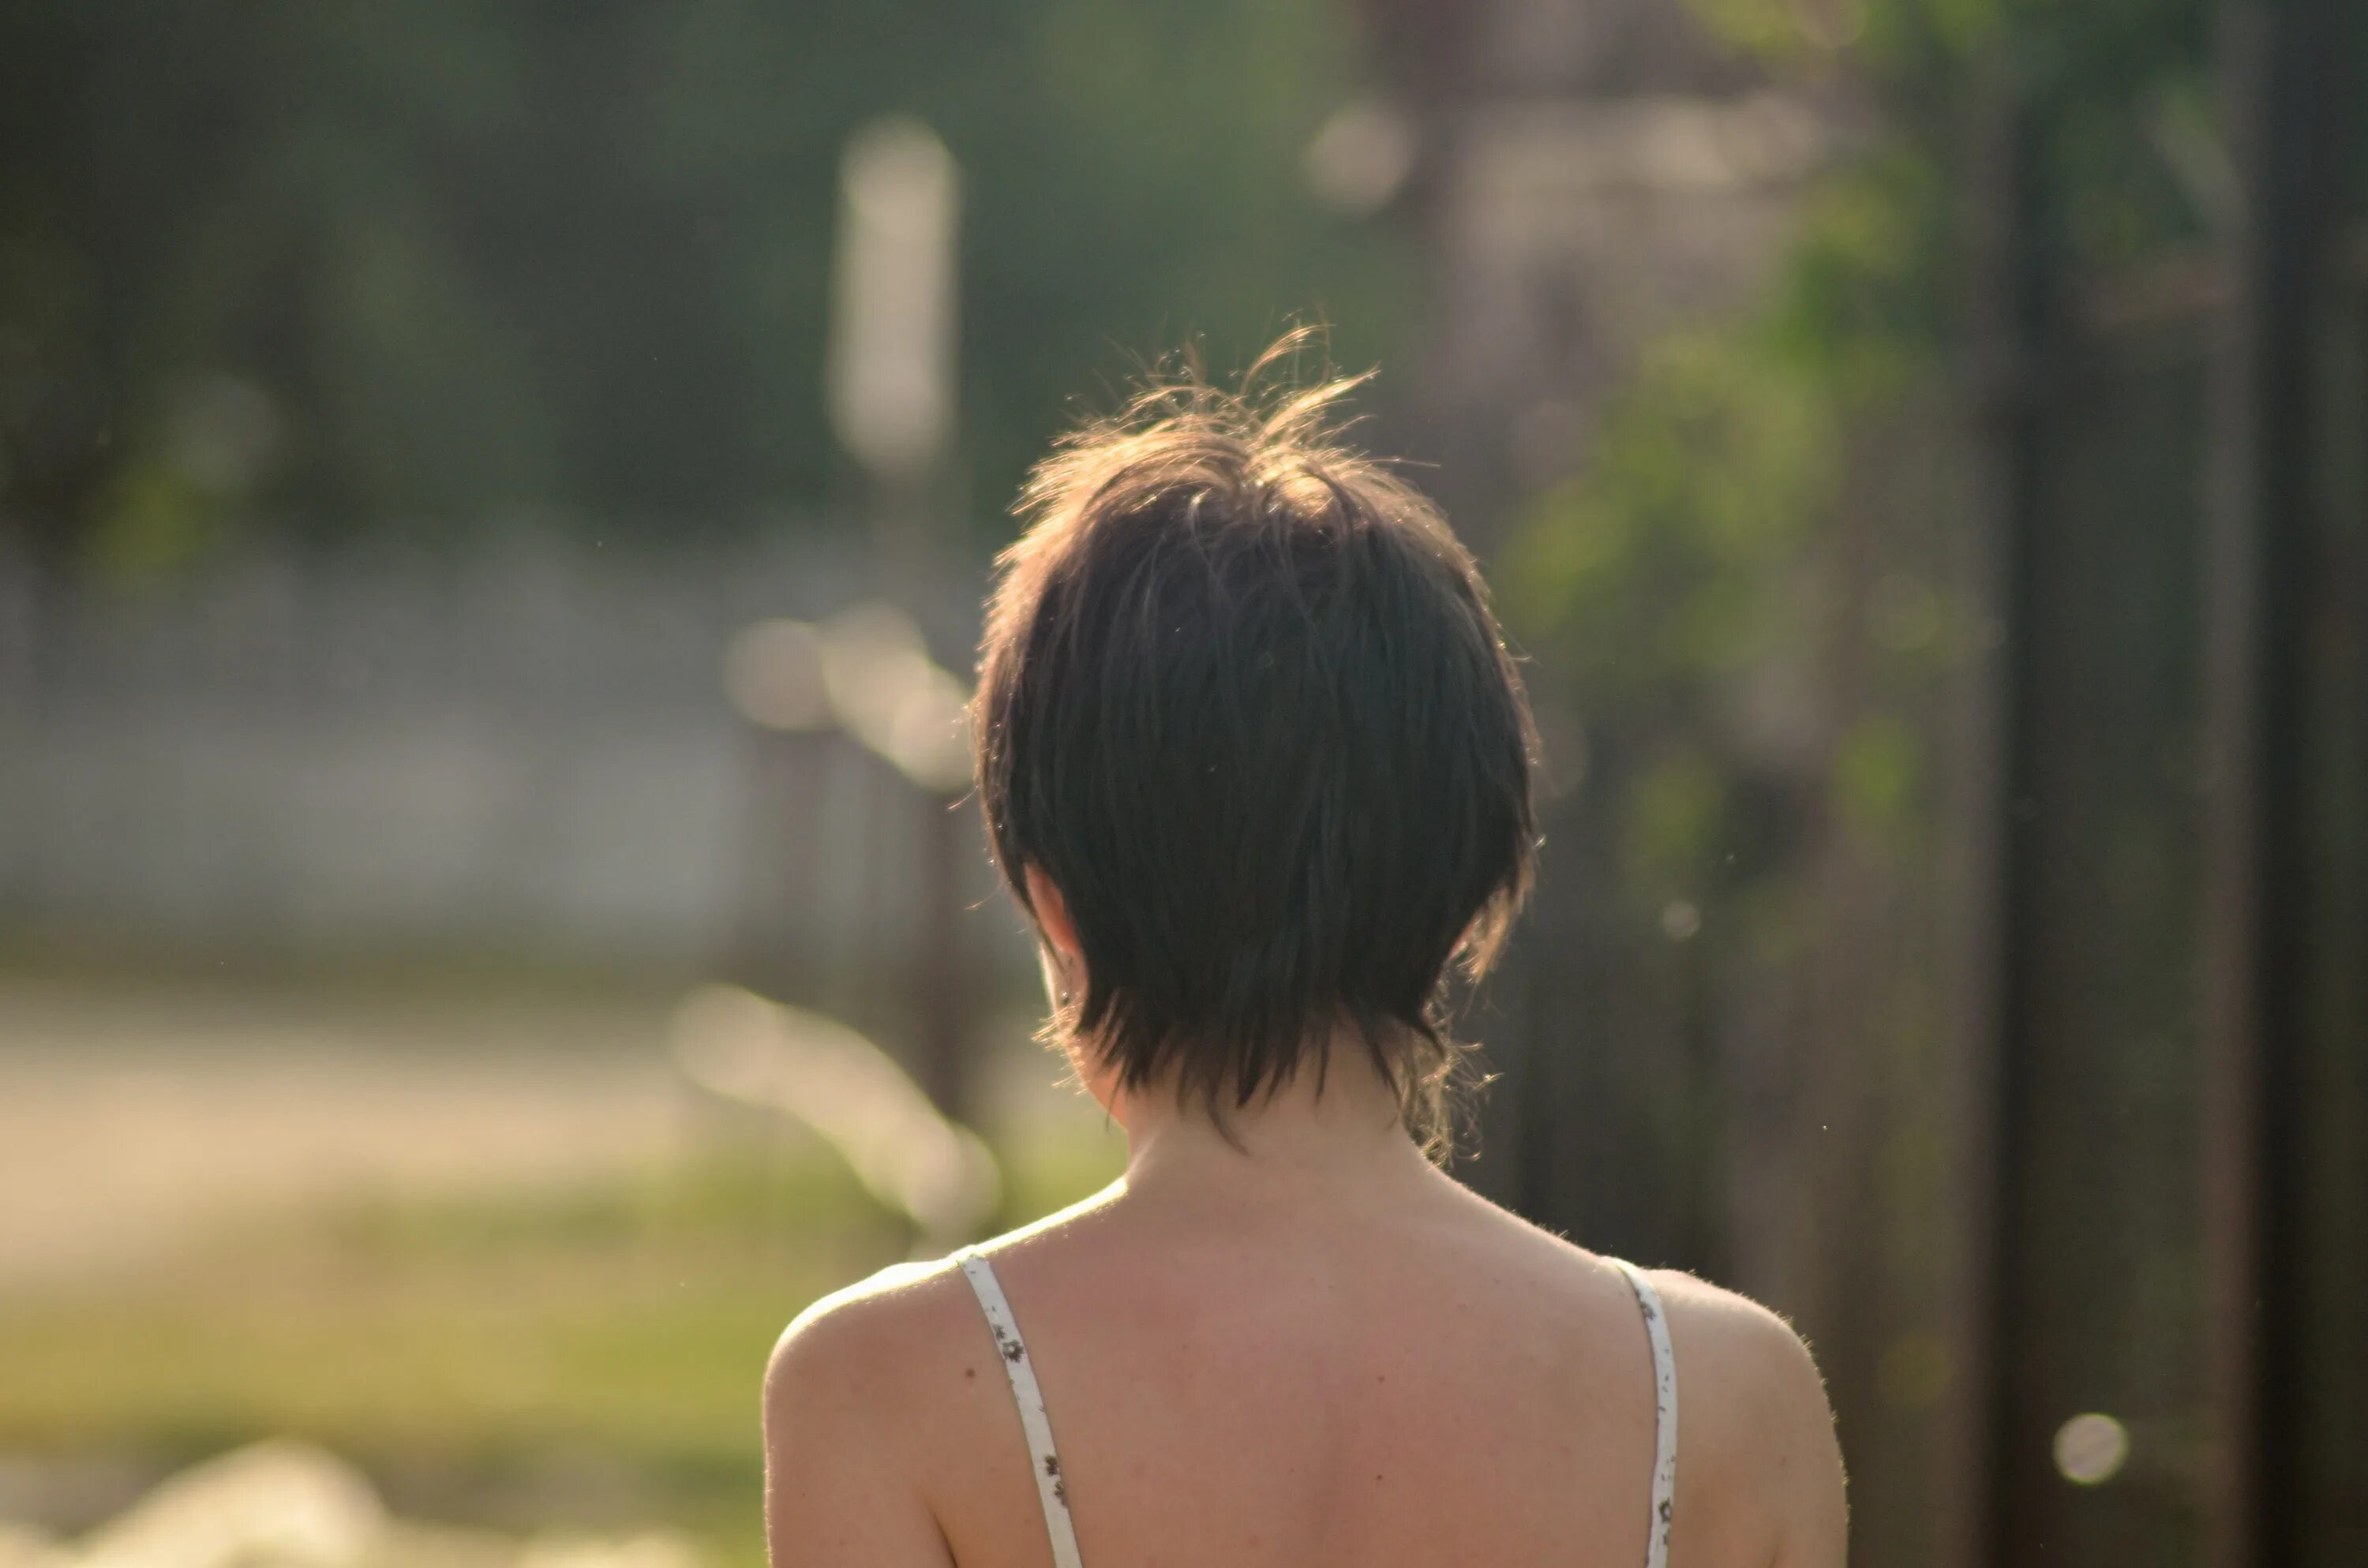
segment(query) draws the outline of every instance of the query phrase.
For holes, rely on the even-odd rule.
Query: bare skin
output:
[[[1635,1568],[1645,1560],[1654,1415],[1649,1349],[1631,1289],[1610,1264],[1491,1205],[1433,1167],[1399,1128],[1388,1088],[1356,1051],[1335,1051],[1320,1095],[1309,1074],[1229,1120],[1233,1141],[1170,1094],[1124,1095],[1094,1074],[1085,1080],[1127,1131],[1127,1173],[1101,1195],[988,1246],[1042,1382],[1084,1559],[1093,1568],[1422,1568],[1470,1564]],[[987,1327],[957,1269],[942,1264],[896,1267],[814,1305],[789,1327],[765,1384],[768,1540],[775,1568],[1041,1568],[1052,1559],[1012,1397]],[[1842,1471],[1822,1384],[1798,1336],[1767,1310],[1681,1273],[1653,1275],[1668,1308],[1681,1391],[1673,1568],[1839,1568],[1846,1555]],[[1035,901],[1057,983],[1080,962],[1055,891],[1042,883]]]

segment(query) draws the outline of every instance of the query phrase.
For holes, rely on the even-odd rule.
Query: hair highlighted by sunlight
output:
[[[1426,497],[1340,440],[1336,407],[1365,377],[1291,386],[1287,372],[1307,344],[1303,331],[1269,348],[1234,392],[1212,387],[1194,366],[1153,381],[1117,415],[1067,435],[1034,470],[1017,503],[1025,531],[999,560],[973,712],[978,788],[997,866],[1026,908],[1025,867],[1036,865],[1063,893],[1086,957],[1087,987],[1059,1007],[1053,1026],[1133,1089],[1169,1082],[1220,1119],[1313,1066],[1321,1081],[1328,1042],[1347,1024],[1397,1091],[1407,1128],[1436,1152],[1445,1145],[1448,1086],[1463,1051],[1446,1033],[1444,986],[1456,967],[1474,980],[1493,963],[1528,886],[1533,846],[1531,714],[1474,562]]]

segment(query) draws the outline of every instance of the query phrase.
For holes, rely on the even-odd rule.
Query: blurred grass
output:
[[[176,1465],[268,1434],[306,1437],[356,1460],[378,1477],[401,1512],[505,1526],[672,1524],[701,1539],[722,1564],[762,1562],[756,1390],[767,1352],[787,1321],[815,1297],[910,1254],[913,1233],[821,1148],[801,1142],[712,1153],[660,1171],[524,1196],[350,1206],[232,1232],[136,1272],[0,1295],[0,1450],[52,1456],[125,1455]],[[1017,1222],[1084,1196],[1114,1175],[1111,1142],[1079,1133],[1033,1141],[1007,1158],[1007,1222]]]

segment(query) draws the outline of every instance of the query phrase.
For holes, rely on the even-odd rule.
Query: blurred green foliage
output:
[[[1691,324],[1655,346],[1612,401],[1587,471],[1531,502],[1506,572],[1508,608],[1567,707],[1588,721],[1590,759],[1609,758],[1614,815],[1637,832],[1630,865],[1653,867],[1637,910],[1702,881],[1713,853],[1753,836],[1752,769],[1721,702],[1748,673],[1816,665],[1809,684],[1832,688],[1836,659],[1862,665],[1877,712],[1831,733],[1823,767],[1839,819],[1896,849],[1927,777],[1916,727],[1883,703],[1909,704],[1976,630],[1921,579],[1852,573],[1845,555],[1896,559],[1921,519],[1844,519],[1884,442],[1955,394],[1971,344],[1987,115],[2001,94],[2021,99],[2037,128],[2042,244],[2080,288],[2110,290],[2125,272],[2204,240],[2225,210],[2229,173],[2208,89],[2212,6],[2204,0],[2119,0],[2069,6],[2046,0],[1691,0],[1708,27],[1835,108],[1844,153],[1804,198],[1794,236],[1766,297],[1738,317]],[[1856,624],[1869,634],[1837,652],[1834,628]]]
[[[177,1466],[267,1436],[298,1435],[361,1462],[407,1510],[441,1520],[500,1525],[675,1526],[694,1531],[725,1564],[761,1563],[757,1387],[768,1348],[791,1318],[816,1297],[909,1255],[913,1235],[816,1142],[799,1139],[779,1148],[720,1148],[670,1168],[546,1192],[351,1205],[239,1230],[142,1266],[134,1275],[0,1292],[0,1449],[56,1458],[107,1454]],[[1111,1141],[1034,1138],[1008,1152],[1004,1223],[1020,1223],[1085,1197],[1116,1175]]]
[[[547,1197],[383,1206],[249,1228],[120,1278],[0,1296],[0,1376],[11,1392],[0,1415],[0,1446],[49,1456],[114,1455],[175,1467],[271,1435],[299,1435],[359,1461],[421,1516],[459,1522],[674,1524],[700,1531],[736,1562],[759,1562],[755,1382],[773,1337],[806,1301],[902,1255],[899,1231],[837,1166],[818,1158],[793,1164],[731,1162]]]
[[[437,538],[520,510],[555,515],[594,533],[731,528],[828,503],[838,482],[820,402],[838,153],[851,130],[882,113],[916,113],[943,136],[964,171],[962,454],[973,513],[992,517],[1073,393],[1198,334],[1217,369],[1253,352],[1295,312],[1338,321],[1343,356],[1370,358],[1388,344],[1407,298],[1404,257],[1378,231],[1324,211],[1303,188],[1301,150],[1356,85],[1360,54],[1346,9],[1326,0],[1214,0],[1187,7],[1119,6],[1077,0],[989,8],[914,0],[857,6],[462,5],[26,3],[0,10],[0,523],[51,559],[156,571],[257,527],[313,536],[394,527]]]

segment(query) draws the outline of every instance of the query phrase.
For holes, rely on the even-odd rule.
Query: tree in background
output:
[[[1310,201],[1298,173],[1301,149],[1354,84],[1358,50],[1338,8],[1317,0],[1142,8],[1060,0],[1023,7],[739,6],[251,6],[226,10],[168,0],[98,7],[37,0],[0,17],[0,528],[40,559],[135,573],[167,567],[247,528],[324,538],[378,528],[447,538],[509,512],[545,512],[608,534],[734,528],[826,505],[839,482],[821,411],[822,357],[839,149],[856,125],[900,110],[928,120],[964,167],[962,455],[975,511],[992,516],[1074,391],[1197,334],[1220,365],[1304,310],[1339,321],[1343,353],[1369,358],[1391,342],[1406,303],[1401,258],[1385,240]]]

